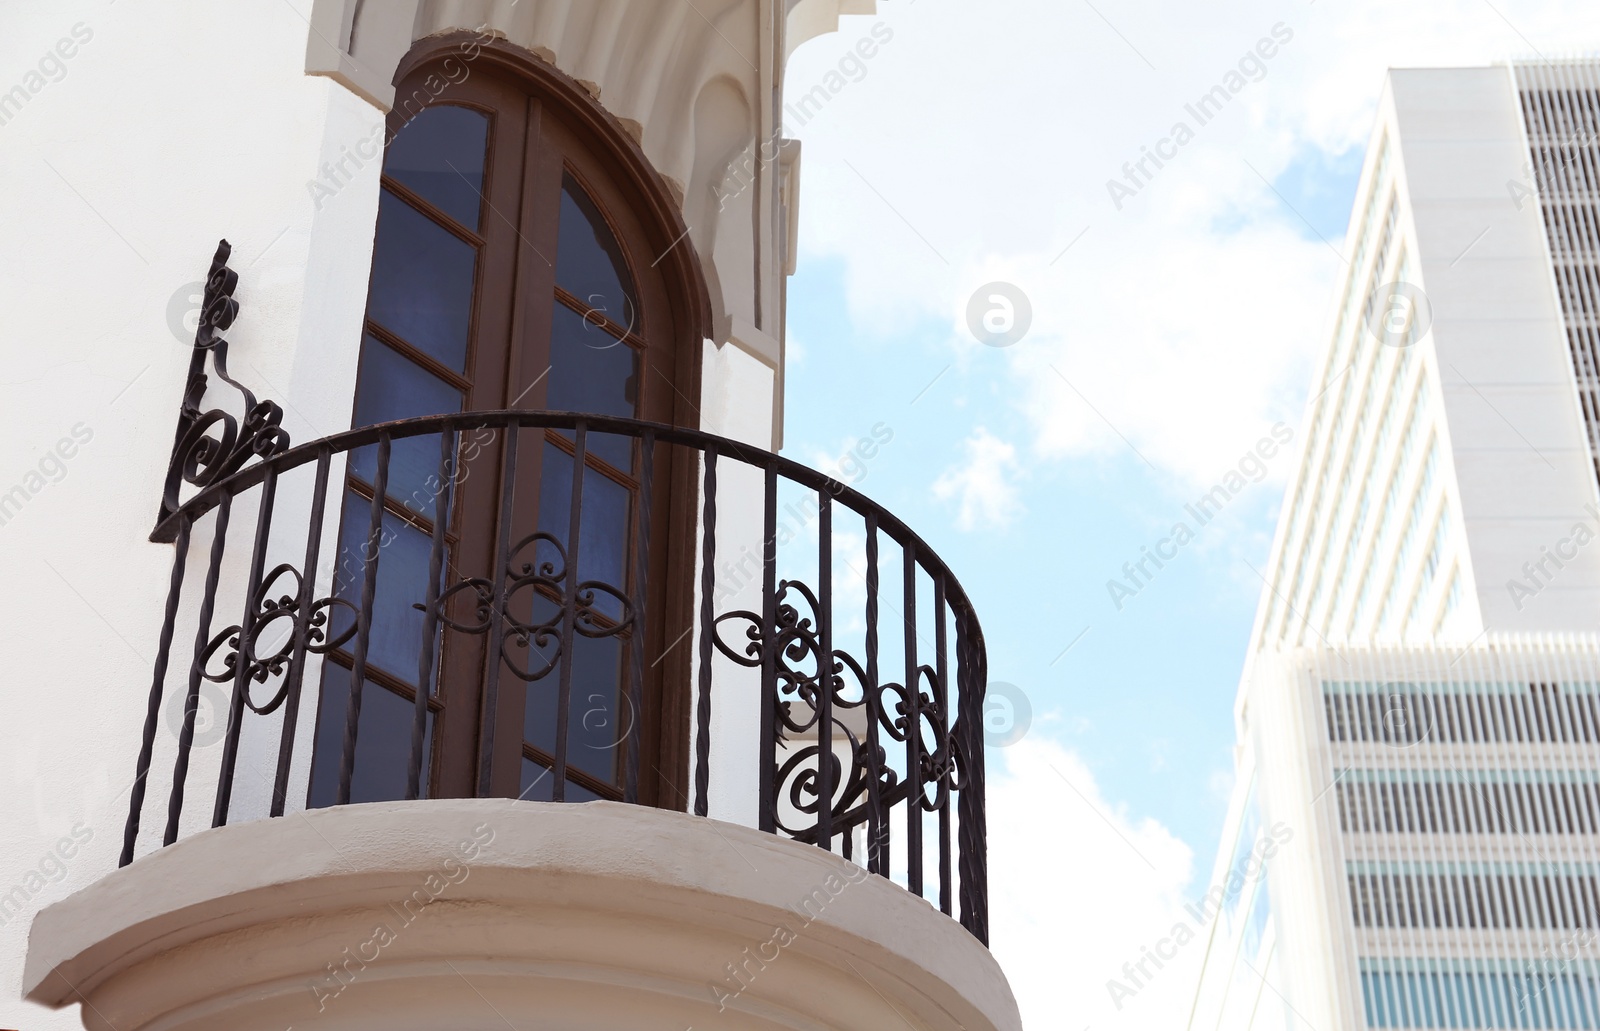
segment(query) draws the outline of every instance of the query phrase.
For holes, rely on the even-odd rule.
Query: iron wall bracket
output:
[[[230,376],[226,367],[228,343],[220,334],[234,323],[240,308],[233,296],[239,275],[226,265],[232,251],[229,242],[220,240],[206,278],[203,300],[157,523],[150,539],[166,543],[176,539],[176,526],[168,518],[179,510],[184,482],[203,490],[240,469],[252,457],[267,458],[289,449],[290,435],[281,427],[283,409],[272,400],[258,400],[253,392]],[[242,394],[244,414],[241,421],[224,408],[201,409],[209,380],[206,369],[208,356],[216,376]]]

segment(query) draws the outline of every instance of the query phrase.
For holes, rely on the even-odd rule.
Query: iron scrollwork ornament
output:
[[[558,669],[562,654],[562,625],[570,608],[574,634],[588,638],[615,637],[632,628],[635,617],[632,602],[621,588],[595,579],[577,582],[572,599],[566,593],[568,555],[562,542],[552,534],[541,531],[530,534],[511,547],[509,559],[499,584],[486,577],[463,578],[439,593],[434,611],[442,625],[461,633],[483,635],[495,630],[497,602],[501,627],[500,654],[506,668],[527,684],[539,681]],[[426,612],[426,606],[418,602],[412,607]]]
[[[309,653],[323,655],[343,645],[356,634],[358,608],[347,600],[334,595],[314,601],[307,612],[301,612],[302,574],[294,566],[284,563],[269,572],[254,591],[247,624],[229,626],[214,636],[199,657],[201,676],[215,683],[238,683],[242,689],[241,700],[252,712],[268,716],[280,706],[287,695],[287,680],[280,679],[292,658],[296,642],[303,638]],[[251,682],[266,684],[270,679],[279,679],[276,690],[267,700],[258,702],[252,693]],[[337,609],[345,610],[344,626],[338,626],[332,617]],[[213,669],[215,656],[220,656],[221,669]]]
[[[230,376],[227,367],[228,341],[220,334],[232,326],[240,309],[233,295],[239,277],[227,264],[232,248],[226,240],[220,240],[208,272],[174,444],[153,540],[175,540],[176,530],[167,519],[181,507],[181,491],[185,482],[203,490],[237,471],[253,457],[265,459],[284,452],[290,445],[289,435],[281,426],[283,410],[274,400],[258,400],[254,393]],[[224,408],[201,409],[209,380],[205,367],[208,354],[217,377],[242,394],[244,414],[241,420]]]
[[[928,812],[947,805],[951,791],[960,790],[961,759],[956,730],[943,730],[945,716],[937,669],[919,665],[913,692],[897,682],[871,682],[862,664],[844,649],[823,655],[819,627],[823,609],[814,591],[798,580],[781,580],[776,586],[772,648],[775,685],[774,725],[768,730],[786,755],[775,774],[775,799],[786,794],[791,808],[804,822],[792,826],[778,806],[771,814],[778,828],[798,840],[816,841],[818,811],[827,804],[834,834],[867,823],[874,789],[883,811],[909,797]],[[766,634],[762,616],[751,610],[733,610],[714,618],[713,644],[727,659],[749,668],[761,667]],[[919,736],[917,768],[904,779],[890,765],[888,742],[905,743],[913,733]],[[818,732],[824,692],[829,702],[831,740],[842,752],[823,753]],[[828,768],[832,799],[820,798],[824,762]],[[731,643],[723,633],[736,627],[742,629]]]

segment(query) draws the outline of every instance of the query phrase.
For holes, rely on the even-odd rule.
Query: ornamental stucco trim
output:
[[[383,0],[313,0],[308,28],[306,73],[331,77],[386,112],[395,104],[394,77],[399,63],[417,40],[460,30],[497,37],[553,65],[587,89],[643,151],[680,206],[704,271],[720,347],[729,342],[733,318],[778,341],[778,388],[782,381],[782,277],[794,271],[798,225],[798,146],[781,140],[775,162],[757,161],[751,185],[727,197],[726,184],[733,163],[782,130],[766,103],[783,81],[783,63],[801,42],[838,29],[841,16],[875,13],[876,0]],[[774,444],[781,442],[782,400],[772,398]],[[773,23],[774,2],[784,13],[781,26]],[[770,364],[759,348],[751,354]]]
[[[594,91],[601,104],[637,135],[652,163],[691,198],[718,182],[733,154],[710,166],[696,160],[696,151],[709,137],[720,138],[725,127],[701,125],[696,115],[704,88],[720,80],[738,84],[747,114],[756,111],[752,99],[769,94],[759,53],[759,4],[754,0],[551,0],[520,3],[509,0],[391,0],[367,5],[353,0],[314,0],[308,26],[307,73],[330,76],[387,112],[394,102],[394,71],[412,43],[424,37],[459,30],[493,34],[546,59]],[[837,29],[840,15],[874,13],[876,0],[800,0],[792,2],[785,22],[785,57],[804,41]],[[744,143],[754,138],[749,117],[736,135]]]

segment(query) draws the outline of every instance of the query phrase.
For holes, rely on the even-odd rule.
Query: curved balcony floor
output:
[[[82,1001],[85,1026],[128,1031],[330,1029],[562,1029],[861,1029],[1021,1029],[1017,1008],[1000,967],[976,938],[920,898],[830,853],[745,827],[621,803],[558,804],[481,799],[378,803],[336,807],[205,831],[151,854],[39,914],[32,928],[24,985],[29,999],[58,1007]]]

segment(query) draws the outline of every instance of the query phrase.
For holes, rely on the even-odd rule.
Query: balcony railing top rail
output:
[[[493,411],[424,417],[356,429],[267,456],[170,503],[154,537],[177,542],[121,860],[134,859],[149,784],[171,772],[163,841],[247,815],[281,816],[303,790],[307,806],[448,794],[505,795],[507,752],[520,746],[524,790],[555,801],[609,798],[722,814],[743,804],[758,827],[838,852],[928,898],[987,940],[982,702],[987,668],[982,632],[969,599],[947,566],[909,526],[847,484],[782,456],[710,433],[612,417],[553,412]],[[463,670],[472,669],[472,769],[450,784],[437,754],[463,737],[442,715]],[[680,699],[688,740],[649,742],[647,691]],[[687,788],[676,798],[641,789],[641,770],[681,764]],[[614,717],[597,739],[574,705],[589,690]],[[203,688],[217,692],[206,742],[195,742]],[[214,784],[209,817],[185,805],[186,789]],[[324,556],[335,541],[346,560],[331,570]],[[173,734],[157,735],[165,711]]]

